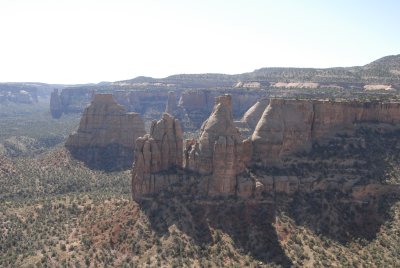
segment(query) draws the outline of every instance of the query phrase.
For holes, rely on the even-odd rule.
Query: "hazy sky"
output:
[[[286,1],[250,0],[237,1],[233,0],[163,0],[64,0],[0,0],[0,81],[32,81],[52,83],[79,83],[122,80],[142,76],[163,77],[173,74],[215,72],[232,74],[246,72],[263,67],[289,66],[296,67],[323,67],[363,65],[383,56],[400,53],[400,1],[378,0],[374,1],[362,0],[317,0],[313,1],[301,0]]]

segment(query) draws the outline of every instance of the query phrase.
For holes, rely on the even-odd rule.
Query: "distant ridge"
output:
[[[269,67],[257,69],[252,72],[233,75],[215,73],[193,74],[178,74],[159,79],[141,76],[133,79],[120,81],[115,83],[143,83],[145,82],[152,83],[156,82],[161,83],[169,83],[178,84],[197,81],[197,83],[204,84],[215,83],[217,86],[222,84],[233,83],[239,81],[259,81],[278,82],[282,81],[289,82],[318,82],[367,83],[400,83],[400,54],[387,56],[381,58],[363,66],[345,67],[319,68],[276,67]]]

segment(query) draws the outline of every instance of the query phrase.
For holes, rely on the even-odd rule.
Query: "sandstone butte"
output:
[[[85,162],[89,167],[107,170],[114,170],[123,169],[131,167],[133,160],[133,155],[135,144],[135,140],[145,134],[144,120],[136,113],[127,113],[124,107],[116,103],[111,94],[96,94],[90,105],[84,110],[77,132],[70,135],[65,144],[66,147],[74,157]]]
[[[400,103],[363,102],[353,101],[337,102],[317,100],[303,100],[271,99],[269,102],[262,100],[254,105],[246,114],[245,118],[255,121],[259,118],[251,139],[243,139],[234,124],[232,113],[232,99],[230,95],[217,96],[211,116],[202,124],[199,140],[185,140],[183,147],[182,167],[179,156],[182,133],[177,120],[166,114],[161,120],[153,124],[151,133],[137,140],[132,182],[133,198],[138,201],[145,195],[154,193],[167,188],[172,189],[171,185],[177,182],[181,183],[198,181],[197,189],[189,191],[205,196],[223,196],[258,197],[261,193],[275,191],[289,194],[300,189],[306,189],[311,182],[301,181],[295,176],[282,176],[274,178],[270,176],[258,178],[248,171],[255,167],[269,167],[281,165],[285,157],[297,152],[310,150],[313,142],[326,142],[336,134],[343,133],[352,135],[358,126],[366,125],[389,130],[400,127]],[[383,188],[375,185],[370,187],[360,187],[355,195],[361,196],[368,192],[374,193],[399,191],[399,187],[389,187]],[[319,182],[313,189],[325,189],[330,183]],[[171,148],[177,148],[177,153],[171,153]],[[300,186],[301,182],[308,184]],[[262,106],[265,108],[261,115]]]

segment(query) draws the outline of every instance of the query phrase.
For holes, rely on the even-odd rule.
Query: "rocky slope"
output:
[[[129,168],[132,164],[135,141],[138,137],[145,135],[144,122],[138,113],[127,113],[123,106],[117,104],[111,94],[97,94],[91,103],[83,113],[78,130],[68,138],[65,145],[74,157],[83,161],[90,167],[109,170]]]

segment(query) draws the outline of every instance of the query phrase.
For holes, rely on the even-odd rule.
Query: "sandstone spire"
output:
[[[176,179],[176,171],[182,168],[182,161],[183,151],[182,146],[183,142],[182,137],[182,132],[179,121],[167,113],[164,113],[161,120],[152,122],[150,134],[136,140],[135,157],[134,166],[132,172],[132,190],[133,198],[137,200],[144,194],[153,193],[169,185],[172,179]]]
[[[198,142],[192,140],[186,141],[184,165],[186,169],[197,172],[202,175],[211,175],[208,191],[210,195],[228,195],[236,193],[237,181],[236,175],[244,171],[246,164],[251,157],[251,145],[250,141],[242,141],[239,131],[234,125],[232,113],[232,100],[230,95],[223,95],[216,98],[214,109],[210,116],[203,124]]]

